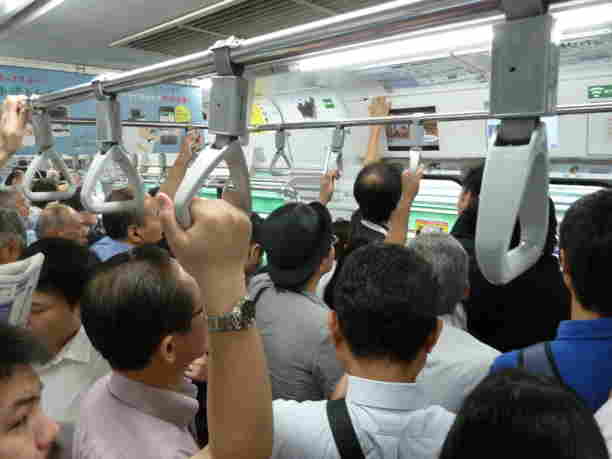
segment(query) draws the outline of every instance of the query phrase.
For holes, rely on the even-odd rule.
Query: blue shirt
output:
[[[593,411],[597,410],[608,400],[612,383],[612,318],[603,318],[592,320],[573,320],[560,322],[556,339],[551,344],[553,355],[561,377],[565,384],[575,390],[579,395]],[[499,356],[494,362],[490,372],[496,372],[506,368],[518,368],[518,351],[513,351]]]
[[[107,236],[94,243],[91,247],[91,250],[96,253],[100,260],[103,262],[116,255],[122,253],[129,251],[131,249],[131,245],[111,238]]]

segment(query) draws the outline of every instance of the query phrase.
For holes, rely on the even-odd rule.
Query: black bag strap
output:
[[[252,301],[256,305],[259,300],[261,296],[269,287],[270,286],[268,286],[260,289],[255,296]]]
[[[365,459],[365,458],[352,423],[350,417],[345,399],[341,400],[331,400],[327,402],[327,414],[332,432],[339,454],[342,459]]]
[[[539,343],[524,349],[519,352],[519,367],[533,374],[545,376],[554,380],[563,385],[564,384],[553,356],[550,342],[546,342],[542,343]]]

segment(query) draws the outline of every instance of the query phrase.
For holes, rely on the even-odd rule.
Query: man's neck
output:
[[[592,311],[586,310],[578,301],[575,297],[572,297],[571,312],[571,320],[592,320],[601,319],[602,316]]]
[[[424,366],[424,361],[422,363],[420,358],[409,364],[391,362],[387,360],[376,360],[354,359],[346,364],[347,373],[353,376],[377,381],[399,383],[414,383]]]
[[[184,371],[179,372],[175,372],[167,368],[157,368],[153,365],[151,365],[143,370],[135,371],[118,371],[116,372],[129,379],[155,388],[173,391],[179,391],[184,378]]]
[[[316,294],[318,284],[323,274],[317,273],[309,280],[304,289],[304,293],[305,292],[313,294]]]

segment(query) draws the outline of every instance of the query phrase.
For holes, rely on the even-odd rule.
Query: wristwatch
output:
[[[232,311],[218,316],[208,316],[208,328],[209,332],[223,332],[244,330],[252,327],[255,323],[255,303],[247,296],[241,299],[234,307]]]

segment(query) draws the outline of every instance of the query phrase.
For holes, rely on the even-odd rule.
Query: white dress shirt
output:
[[[602,406],[595,414],[595,418],[599,425],[607,446],[610,455],[612,458],[612,398]]]
[[[363,452],[366,458],[433,459],[438,457],[441,447],[454,420],[454,415],[440,407],[428,405],[422,384],[390,383],[349,376],[348,389],[346,400],[349,413]],[[274,444],[272,458],[302,459],[337,459],[339,456],[327,418],[326,409],[326,401],[304,402],[277,400],[273,404],[274,424]]]
[[[44,412],[53,419],[60,422],[74,423],[77,419],[81,400],[95,382],[110,371],[108,363],[93,347],[82,325],[78,332],[51,361],[42,366],[37,366],[36,370],[44,385],[41,402]]]
[[[441,406],[452,412],[456,413],[461,406],[465,398],[482,380],[488,373],[495,358],[500,355],[499,351],[481,342],[465,331],[444,323],[438,342],[428,357],[426,365],[416,380],[424,385],[426,395],[431,404]]]

